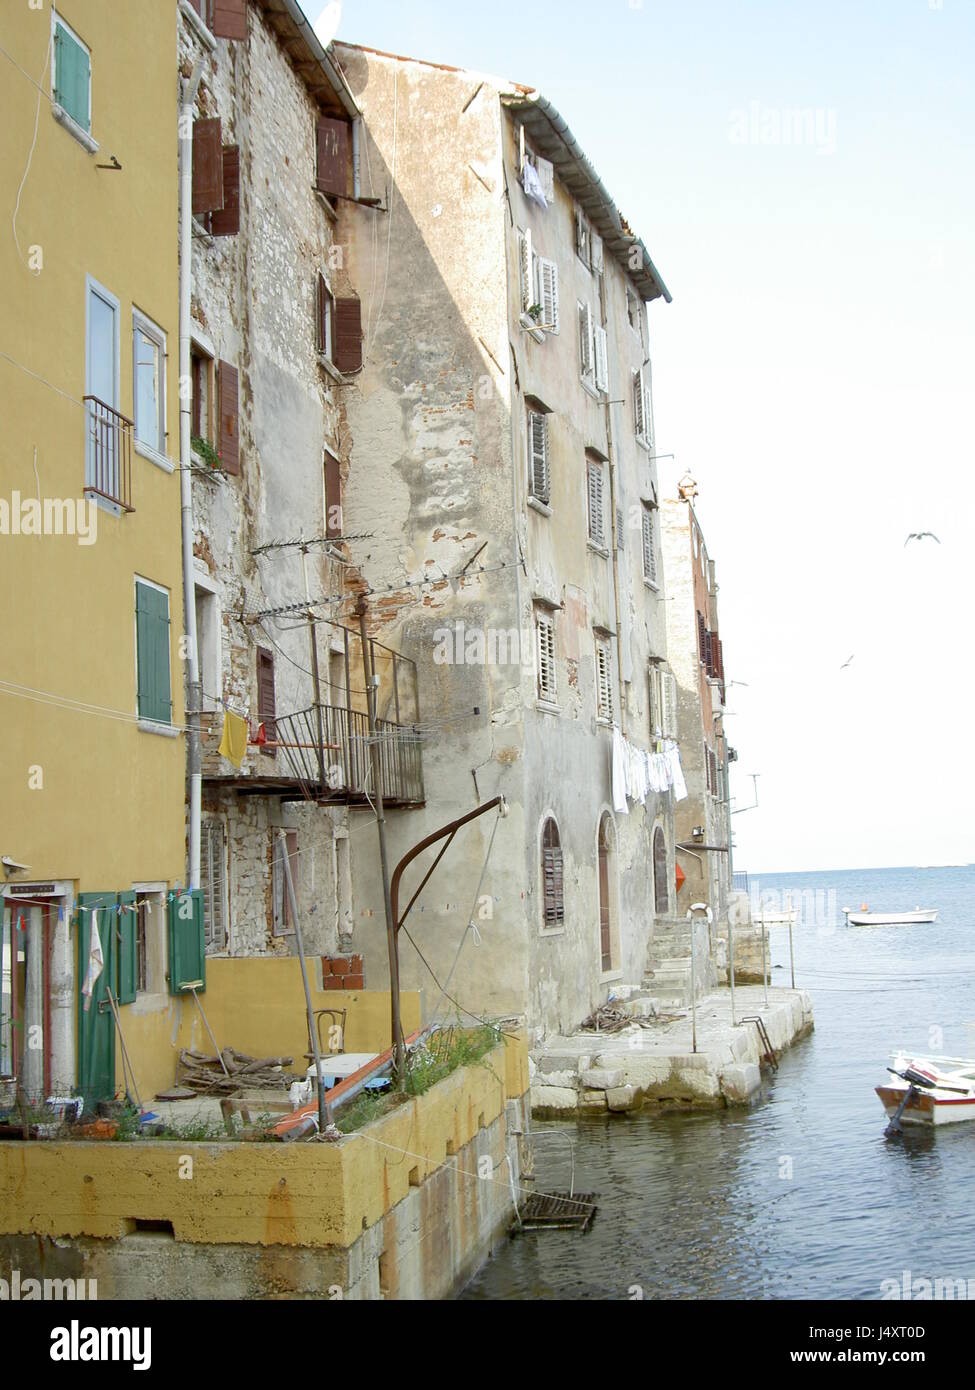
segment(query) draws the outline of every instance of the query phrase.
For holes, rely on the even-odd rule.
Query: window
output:
[[[274,872],[274,908],[272,930],[273,935],[294,935],[294,922],[288,890],[284,856],[279,830],[271,829]],[[298,891],[299,855],[297,830],[285,830],[287,861],[290,869],[296,900]]]
[[[89,276],[87,280],[86,369],[86,487],[110,502],[123,505],[123,489],[128,490],[125,463],[129,439],[128,422],[119,412],[120,351],[119,300]]]
[[[640,319],[639,315],[640,305],[640,300],[633,290],[628,285],[626,288],[626,301],[628,321],[631,327],[638,332],[640,332]]]
[[[643,568],[644,578],[646,582],[656,588],[658,584],[657,556],[654,527],[654,507],[645,501],[642,505],[642,538]]]
[[[170,657],[170,616],[168,591],[146,580],[136,578],[136,621],[137,711],[139,719],[161,724],[171,725],[172,713]]]
[[[580,372],[584,381],[592,382],[594,371],[594,339],[592,313],[589,304],[579,301],[578,306],[580,356]]]
[[[555,261],[539,256],[533,248],[531,229],[519,230],[519,256],[520,302],[521,312],[530,317],[538,328],[553,333],[559,333],[559,268]]]
[[[538,281],[540,294],[541,314],[540,326],[546,331],[555,334],[559,333],[559,283],[558,266],[555,261],[539,257],[538,262]]]
[[[165,459],[166,453],[165,386],[166,356],[166,335],[161,329],[137,310],[133,310],[133,389],[136,448],[142,447],[140,451]]]
[[[667,914],[669,910],[669,885],[667,869],[667,850],[665,838],[661,827],[657,826],[654,831],[653,840],[653,859],[655,911],[658,916]]]
[[[597,389],[604,393],[608,392],[608,341],[605,329],[599,325],[595,325],[593,329],[594,371],[594,382]]]
[[[91,66],[90,51],[77,34],[52,10],[54,28],[52,84],[54,105],[84,134],[90,136],[91,126]]]
[[[136,992],[146,992],[148,988],[148,964],[149,934],[148,927],[150,912],[150,904],[146,899],[140,898],[137,903],[136,911],[135,956]]]
[[[587,460],[587,485],[588,531],[590,543],[601,550],[607,547],[606,527],[606,519],[604,503],[605,472],[604,463],[599,459],[589,456]]]
[[[261,753],[272,757],[276,756],[276,748],[268,745],[273,744],[276,738],[274,662],[272,654],[267,650],[258,648],[257,653],[258,721],[264,726],[264,732],[267,742],[261,745]]]
[[[202,688],[203,709],[216,710],[222,709],[221,619],[219,597],[213,583],[197,575],[194,579],[199,676]]]
[[[519,230],[519,273],[521,308],[522,313],[529,314],[540,309],[540,301],[537,292],[537,258],[533,250],[531,229]]]
[[[592,249],[591,234],[591,227],[588,219],[578,207],[575,214],[576,224],[576,250],[577,254],[587,267],[591,266]]]
[[[698,640],[699,661],[701,665],[706,665],[707,640],[707,632],[705,619],[702,613],[698,610],[697,614]]]
[[[652,421],[649,379],[645,367],[633,373],[634,423],[635,433],[639,441],[652,449]]]
[[[549,431],[547,414],[530,406],[527,413],[528,475],[529,495],[547,508],[550,502],[551,488],[549,446]]]
[[[214,395],[214,365],[212,355],[204,350],[200,344],[194,342],[191,347],[191,385],[192,393],[191,416],[191,436],[193,440],[200,440],[212,446],[213,436],[212,406]]]
[[[597,718],[611,723],[613,717],[612,656],[611,641],[608,637],[597,635],[595,641],[595,662]]]
[[[224,951],[227,945],[226,861],[226,838],[224,823],[218,819],[203,819],[201,825],[201,883],[203,895],[205,949],[207,953]]]
[[[330,361],[333,361],[334,343],[334,300],[324,276],[319,272],[317,279],[316,310],[316,343],[318,352]]]
[[[545,820],[542,832],[541,866],[542,876],[542,920],[544,929],[554,929],[564,925],[564,896],[563,855],[558,827],[554,818],[550,817]]]
[[[537,677],[538,699],[553,704],[557,699],[557,686],[555,656],[554,615],[550,609],[535,608],[537,663]]]

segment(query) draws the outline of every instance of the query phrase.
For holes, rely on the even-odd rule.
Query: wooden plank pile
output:
[[[182,1049],[179,1054],[178,1085],[196,1094],[230,1096],[246,1089],[286,1090],[297,1077],[288,1070],[294,1059],[289,1056],[255,1058],[225,1046],[219,1056],[205,1054],[189,1049]]]

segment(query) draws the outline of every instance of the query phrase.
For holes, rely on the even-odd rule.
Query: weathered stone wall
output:
[[[516,176],[517,131],[500,107],[500,88],[490,79],[339,45],[336,51],[364,113],[363,193],[390,198],[385,215],[343,208],[341,227],[363,300],[367,355],[348,408],[355,450],[345,506],[350,530],[374,532],[360,569],[371,587],[391,590],[371,599],[373,630],[418,662],[427,808],[387,817],[392,862],[424,835],[500,791],[509,802],[477,904],[475,890],[493,827],[493,814],[462,831],[418,902],[410,925],[435,975],[445,981],[472,910],[481,940],[465,942],[449,990],[465,1009],[525,1011],[542,1030],[572,1026],[624,976],[640,978],[653,921],[650,834],[655,820],[665,827],[673,873],[672,807],[666,796],[614,818],[616,919],[613,970],[601,971],[596,856],[600,816],[610,809],[610,729],[596,724],[593,624],[617,633],[612,557],[587,546],[585,448],[615,456],[627,523],[654,485],[654,463],[633,437],[630,374],[644,362],[646,346],[627,318],[624,276],[607,254],[605,278],[612,400],[626,396],[627,406],[608,408],[585,392],[579,379],[576,295],[595,298],[599,285],[575,255],[572,201],[561,187],[547,212],[527,204]],[[619,572],[624,649],[623,702],[628,731],[647,746],[647,658],[664,653],[663,594],[643,584],[639,525],[624,530]],[[539,252],[560,265],[561,331],[538,344],[519,327],[517,226],[534,224]],[[384,979],[383,917],[373,833],[352,835],[356,904],[355,949],[365,953],[373,985]],[[548,518],[528,506],[524,418],[528,393],[550,406],[553,496]],[[565,861],[565,929],[542,934],[539,836],[547,813],[558,819]],[[551,601],[557,613],[558,713],[540,710],[536,699],[533,600]],[[514,658],[437,662],[436,637],[461,625],[465,633],[514,634]],[[404,981],[438,997],[428,972],[404,939],[401,954]],[[374,245],[362,229],[367,217],[374,227]],[[450,580],[470,560],[466,578]]]
[[[335,249],[334,216],[314,190],[316,106],[258,7],[250,5],[247,41],[219,41],[206,58],[195,114],[222,119],[222,143],[240,148],[240,230],[236,236],[210,238],[198,223],[194,227],[192,315],[196,342],[239,371],[240,476],[194,474],[195,563],[199,574],[216,586],[220,618],[220,686],[204,670],[205,706],[213,711],[203,737],[206,808],[220,815],[227,827],[230,954],[293,951],[293,937],[273,937],[271,828],[280,824],[298,829],[298,897],[307,950],[318,954],[338,946],[333,831],[344,826],[344,814],[280,804],[273,798],[239,795],[219,785],[232,775],[285,779],[292,770],[282,750],[271,756],[250,747],[240,775],[216,752],[222,725],[222,701],[257,724],[257,648],[274,658],[276,711],[282,715],[308,708],[314,701],[308,630],[300,618],[241,619],[244,615],[299,601],[305,594],[301,557],[296,548],[252,555],[260,544],[324,534],[323,447],[342,458],[343,416],[338,385],[317,360],[316,277],[323,273],[337,295],[350,291],[344,258]],[[342,566],[312,549],[306,559],[311,595],[340,593]],[[203,47],[193,26],[181,21],[181,67],[185,76]],[[320,669],[329,678],[329,627],[322,625],[318,638]]]

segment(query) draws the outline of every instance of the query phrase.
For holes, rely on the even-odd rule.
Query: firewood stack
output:
[[[179,1054],[178,1085],[201,1095],[233,1096],[242,1091],[254,1089],[286,1090],[297,1077],[288,1070],[294,1059],[289,1056],[254,1058],[226,1046],[218,1057],[183,1048]]]

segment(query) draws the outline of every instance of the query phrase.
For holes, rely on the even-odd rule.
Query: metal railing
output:
[[[367,714],[347,707],[321,705],[276,718],[273,739],[305,793],[312,799],[341,799],[374,796]],[[383,800],[392,803],[423,803],[424,797],[420,735],[410,727],[382,719],[376,721]]]
[[[749,877],[747,872],[743,871],[733,871],[733,889],[736,891],[749,892]]]
[[[131,499],[131,466],[133,421],[90,393],[82,397],[86,407],[87,438],[86,443],[86,493],[93,493],[120,507],[125,512],[135,511]]]

